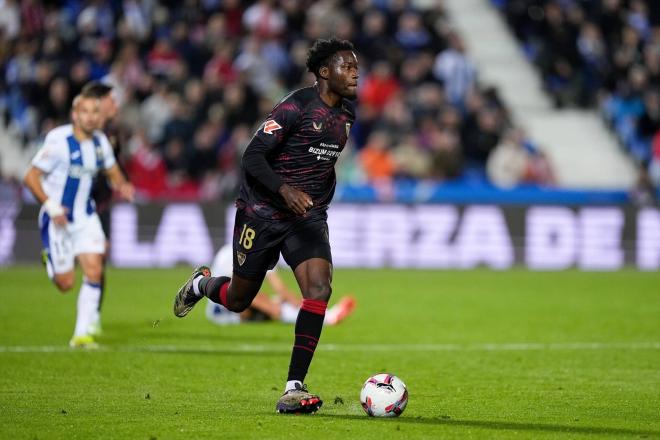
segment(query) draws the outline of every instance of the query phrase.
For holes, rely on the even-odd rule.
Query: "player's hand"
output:
[[[130,182],[126,182],[122,184],[117,189],[121,197],[125,200],[132,202],[134,201],[135,191],[134,187]]]
[[[278,192],[284,199],[288,207],[295,213],[299,215],[304,215],[307,211],[313,207],[313,203],[311,197],[304,192],[296,189],[285,183],[280,188]]]
[[[47,199],[44,203],[44,208],[46,212],[56,226],[61,227],[66,226],[67,222],[67,216],[68,208],[64,207],[54,199]]]
[[[62,227],[66,226],[68,221],[65,212],[65,214],[59,215],[51,218],[53,222],[56,226],[61,227]]]

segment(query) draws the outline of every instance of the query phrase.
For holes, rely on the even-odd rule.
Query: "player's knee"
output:
[[[88,267],[84,274],[86,280],[92,283],[100,283],[102,276],[102,268],[99,264],[98,266],[94,265],[95,266]]]
[[[55,283],[54,283],[57,288],[61,293],[65,293],[72,289],[74,284],[66,281],[55,281]]]
[[[55,285],[58,289],[60,292],[64,293],[72,289],[74,285],[75,281],[73,277],[58,277],[53,280]]]
[[[305,298],[327,302],[331,297],[332,289],[330,283],[326,281],[311,282],[306,293]]]

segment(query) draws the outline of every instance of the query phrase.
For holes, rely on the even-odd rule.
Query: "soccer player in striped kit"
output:
[[[76,97],[73,102],[71,115],[72,123],[54,128],[46,136],[44,144],[34,157],[24,179],[24,183],[42,206],[38,216],[43,248],[43,256],[49,277],[61,292],[69,291],[75,284],[74,264],[77,259],[83,273],[83,280],[78,297],[76,324],[70,346],[76,348],[96,348],[97,344],[90,332],[90,327],[97,315],[98,305],[101,292],[100,285],[103,269],[102,261],[105,250],[105,237],[90,193],[94,176],[99,172],[106,173],[113,187],[126,200],[133,201],[134,190],[117,165],[111,146],[106,136],[97,129],[101,117],[99,98],[83,94]]]

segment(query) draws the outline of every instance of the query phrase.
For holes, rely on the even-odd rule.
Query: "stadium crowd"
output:
[[[640,167],[640,187],[655,185],[660,187],[660,2],[653,0],[492,0],[501,8],[517,38],[522,42],[526,54],[538,66],[547,88],[557,106],[599,107],[607,121],[617,134],[622,144]]]
[[[19,136],[26,148],[35,148],[49,129],[68,121],[71,100],[90,79],[112,84],[122,110],[113,130],[120,146],[122,164],[143,199],[167,198],[208,200],[234,192],[240,155],[257,124],[286,92],[313,83],[313,76],[305,70],[306,50],[314,39],[334,35],[354,42],[361,66],[359,114],[338,170],[342,182],[387,182],[399,179],[428,179],[438,181],[459,177],[486,179],[508,186],[521,182],[554,183],[548,161],[522,131],[515,129],[495,89],[480,88],[475,67],[466,52],[460,37],[451,28],[440,2],[405,0],[318,1],[158,0],[64,0],[1,0],[0,5],[0,62],[1,70],[0,105],[11,132]]]

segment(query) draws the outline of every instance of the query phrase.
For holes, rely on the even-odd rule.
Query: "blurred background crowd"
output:
[[[111,128],[122,164],[142,199],[212,200],[235,194],[240,156],[257,126],[288,91],[313,84],[314,77],[305,70],[306,51],[315,39],[333,35],[354,42],[360,65],[358,117],[338,167],[339,178],[348,183],[375,183],[402,180],[479,180],[506,187],[522,183],[555,185],[552,164],[524,130],[516,127],[495,88],[480,86],[477,69],[458,34],[453,30],[442,1],[430,0],[257,0],[67,0],[0,0],[0,107],[4,123],[25,149],[36,149],[49,129],[68,121],[71,100],[90,79],[110,83],[122,110]],[[495,0],[530,59],[537,64],[557,106],[598,106],[635,159],[660,181],[660,92],[660,32],[657,7],[653,1]]]
[[[651,179],[656,186],[660,186],[660,0],[492,0],[505,14],[508,23],[522,46],[527,57],[536,64],[543,78],[546,89],[552,96],[556,106],[597,107],[640,168],[642,179]]]

